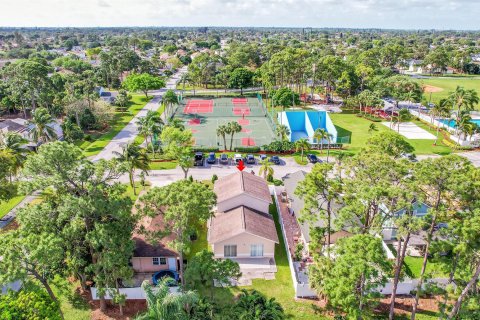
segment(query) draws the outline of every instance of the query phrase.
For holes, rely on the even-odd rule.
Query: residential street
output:
[[[153,99],[145,105],[145,106],[110,142],[101,152],[91,158],[92,161],[97,161],[101,159],[108,160],[114,158],[114,151],[120,152],[123,145],[134,140],[138,133],[137,120],[146,115],[148,111],[156,111],[160,106],[165,89],[160,90],[152,91],[149,93],[153,95]],[[166,84],[166,89],[174,89],[182,74],[187,73],[187,68],[183,67],[171,77],[168,80]]]
[[[195,180],[210,180],[213,174],[215,174],[219,177],[225,176],[238,170],[235,165],[222,165],[218,164],[212,165],[206,165],[203,167],[194,167],[189,170],[188,175],[192,175]],[[149,175],[146,179],[154,186],[164,186],[184,178],[184,174],[181,168],[179,167],[169,170],[158,170],[150,171]],[[293,158],[282,158],[282,165],[273,165],[274,173],[275,178],[280,179],[287,174],[295,172],[299,170],[303,170],[307,172],[311,172],[312,164],[304,166],[297,164]],[[245,171],[248,172],[254,171],[257,176],[260,166],[261,165],[246,165]],[[124,183],[129,183],[128,176],[124,175],[119,180]]]

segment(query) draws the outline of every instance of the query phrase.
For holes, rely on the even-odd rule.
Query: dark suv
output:
[[[196,152],[194,156],[194,166],[203,166],[204,164],[204,154],[201,152]]]
[[[215,154],[216,153],[212,152],[210,153],[209,154],[209,155],[207,159],[207,163],[210,164],[214,164],[216,163],[216,159]]]
[[[246,156],[246,163],[249,164],[254,164],[256,163],[255,158],[253,155],[250,154]]]

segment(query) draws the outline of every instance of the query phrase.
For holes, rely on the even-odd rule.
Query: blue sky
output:
[[[476,30],[480,29],[480,1],[474,0],[0,0],[0,26],[25,26],[29,27],[62,26],[90,27],[99,26],[233,26],[344,27],[414,29],[461,29]]]

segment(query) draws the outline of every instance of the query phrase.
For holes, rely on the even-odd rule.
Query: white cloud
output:
[[[464,0],[332,0],[141,0],[35,0],[0,0],[0,26],[204,26],[272,26],[357,27],[403,28],[480,29],[480,23],[476,16],[480,9],[480,2]]]

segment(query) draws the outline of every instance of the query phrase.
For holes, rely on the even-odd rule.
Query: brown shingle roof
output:
[[[245,206],[240,206],[226,212],[216,214],[210,221],[208,239],[209,243],[216,243],[228,239],[246,232],[247,233],[261,237],[277,243],[279,242],[273,218],[271,215],[254,210]]]
[[[177,256],[177,253],[173,249],[168,248],[167,244],[174,239],[174,235],[172,234],[165,237],[155,243],[151,242],[145,234],[140,232],[140,230],[136,230],[131,238],[135,241],[135,248],[133,254],[134,257],[168,257]],[[146,231],[155,232],[159,231],[164,230],[164,224],[162,215],[158,215],[153,218],[149,217],[143,218],[139,223],[139,227],[143,226]]]
[[[244,193],[261,200],[272,203],[271,197],[267,182],[261,177],[242,171],[243,172],[238,172],[219,179],[215,183],[214,190],[217,195],[217,202],[222,202],[229,199]]]

